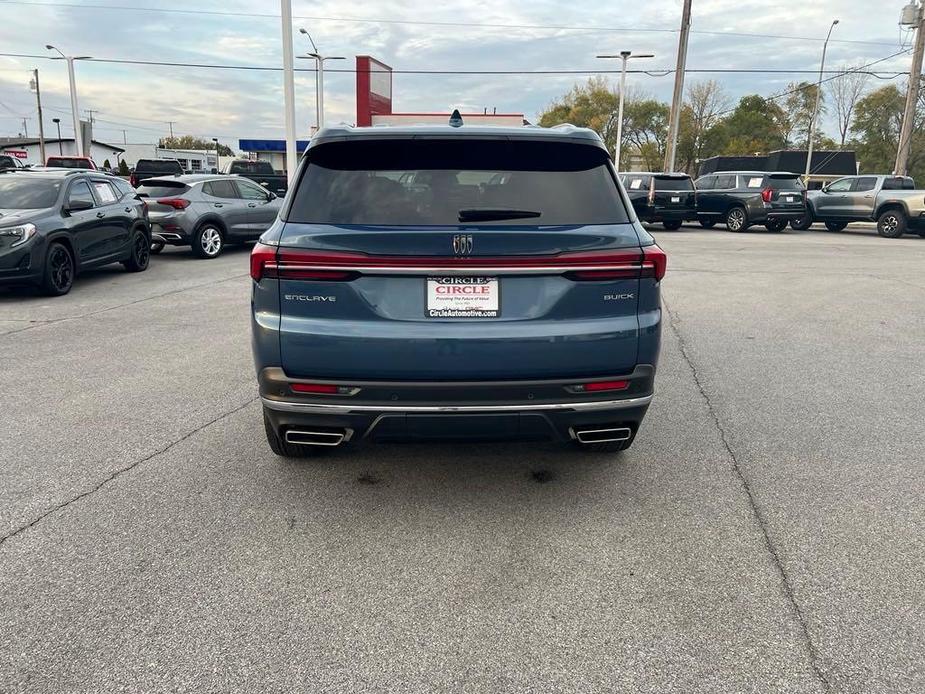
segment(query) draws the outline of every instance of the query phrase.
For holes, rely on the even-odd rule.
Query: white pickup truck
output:
[[[879,235],[889,238],[898,238],[907,233],[916,233],[925,237],[925,190],[916,190],[913,178],[881,175],[857,175],[838,179],[818,190],[807,192],[807,213],[805,217],[791,222],[792,228],[800,230],[809,229],[814,222],[823,222],[830,231],[841,231],[851,222],[861,221],[876,222]]]

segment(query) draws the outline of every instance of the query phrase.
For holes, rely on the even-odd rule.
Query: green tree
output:
[[[624,111],[624,127],[623,132],[625,141],[629,146],[624,148],[630,153],[635,153],[643,159],[645,169],[652,171],[659,171],[663,169],[667,140],[670,109],[668,105],[655,99],[639,97],[625,100]]]
[[[857,102],[851,131],[854,136],[853,141],[862,172],[867,173],[891,174],[895,163],[905,103],[905,92],[894,85],[887,85],[871,92]],[[916,110],[908,166],[909,174],[925,182],[925,104],[920,100]]]
[[[764,98],[759,95],[748,95],[741,98],[734,110],[722,124],[722,139],[726,142],[722,154],[733,155],[748,155],[758,153],[765,153],[786,147],[787,143],[783,126],[786,116],[783,109],[773,101]]]
[[[803,81],[799,83],[790,83],[787,88],[789,92],[783,100],[783,113],[780,121],[782,132],[788,146],[797,149],[804,149],[808,147],[809,127],[815,105],[816,96],[819,91],[819,85]],[[821,97],[816,120],[816,129],[815,138],[819,140],[824,137],[818,126],[822,116],[826,111],[825,99]],[[813,146],[820,146],[818,140]]]
[[[614,116],[618,109],[618,95],[613,92],[603,77],[590,78],[585,84],[575,85],[566,95],[552,104],[539,118],[539,125],[549,127],[562,123],[570,123],[577,126],[590,128],[599,134],[611,152],[615,150],[617,128]]]
[[[203,150],[214,151],[217,144],[211,141],[189,135],[161,138],[159,142],[160,147],[169,149],[188,150]],[[224,144],[218,143],[218,152],[220,156],[234,156],[234,151]]]
[[[103,168],[110,171],[111,167],[110,161],[108,158],[104,160],[103,164]]]
[[[721,126],[723,112],[727,111],[730,104],[729,100],[720,84],[714,80],[691,83],[687,90],[687,96],[681,113],[678,146],[678,156],[679,168],[693,175],[696,174],[697,162],[721,151],[724,147],[724,130]]]
[[[125,160],[120,160],[118,168],[119,174],[121,176],[126,176],[130,175],[130,171],[128,166]]]

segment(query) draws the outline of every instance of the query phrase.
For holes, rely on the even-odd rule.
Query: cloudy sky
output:
[[[62,61],[45,60],[45,44],[52,43],[71,55],[89,55],[99,59],[262,67],[269,70],[224,69],[103,62],[79,62],[77,72],[80,108],[96,110],[96,139],[113,142],[153,142],[168,131],[167,121],[175,121],[174,133],[219,138],[236,149],[238,138],[282,138],[283,130],[281,52],[278,0],[163,0],[155,11],[150,0],[0,0],[0,135],[18,135],[25,117],[31,135],[37,128],[34,100],[28,86],[31,68],[39,68],[48,133],[52,117],[62,117],[62,135],[71,135],[66,69]],[[593,57],[626,49],[657,54],[644,65],[657,76],[632,75],[632,86],[668,101],[673,77],[658,72],[674,68],[682,0],[532,0],[469,0],[465,2],[293,0],[294,28],[307,27],[323,54],[348,56],[348,61],[327,63],[330,68],[353,69],[356,54],[371,54],[399,70],[480,71],[592,71],[618,67]],[[693,0],[692,32],[688,56],[689,80],[715,78],[736,98],[746,93],[770,94],[782,90],[790,80],[814,79],[801,71],[818,69],[823,39],[833,18],[841,19],[829,47],[827,66],[859,65],[881,59],[908,48],[911,37],[897,26],[904,0],[823,0],[773,3],[766,0]],[[529,120],[586,74],[416,74],[395,72],[393,97],[395,111],[483,110],[524,113]],[[355,74],[326,72],[326,121],[355,121]],[[296,76],[297,119],[302,137],[314,122],[314,74],[302,73]],[[875,65],[884,80],[909,68],[909,52]],[[779,70],[793,73],[736,73],[711,71],[733,69]],[[296,54],[310,50],[306,38],[295,32]],[[872,77],[871,86],[890,83]]]

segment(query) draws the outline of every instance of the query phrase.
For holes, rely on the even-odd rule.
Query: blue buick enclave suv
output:
[[[651,400],[661,329],[659,283],[666,271],[666,256],[636,219],[600,138],[592,131],[569,126],[509,128],[460,126],[327,128],[312,138],[277,222],[263,236],[251,254],[253,348],[269,446],[278,455],[295,456],[361,439],[549,439],[575,442],[597,450],[622,450],[631,445]]]

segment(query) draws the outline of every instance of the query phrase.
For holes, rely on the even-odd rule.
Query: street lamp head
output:
[[[45,46],[47,50],[57,50],[55,47],[49,44],[45,44],[47,45]]]
[[[836,19],[832,22],[833,26],[839,24],[840,20],[838,19]]]
[[[61,119],[59,118],[52,118],[53,122],[57,124],[61,122]]]
[[[620,52],[620,55],[623,57],[629,57],[632,53],[632,52],[628,50],[624,50]]]

